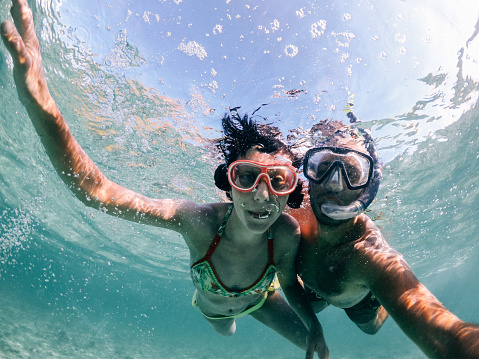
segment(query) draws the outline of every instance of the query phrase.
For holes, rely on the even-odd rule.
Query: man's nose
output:
[[[343,186],[343,182],[342,173],[340,169],[341,168],[335,168],[330,175],[326,180],[325,186],[332,190],[336,192],[342,191],[344,187]]]
[[[265,202],[269,200],[269,190],[268,185],[265,178],[260,178],[259,182],[255,190],[254,200],[258,202]]]

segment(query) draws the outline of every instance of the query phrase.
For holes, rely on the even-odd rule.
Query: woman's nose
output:
[[[269,200],[269,189],[265,179],[261,178],[257,186],[254,191],[254,200],[258,202],[265,202]]]

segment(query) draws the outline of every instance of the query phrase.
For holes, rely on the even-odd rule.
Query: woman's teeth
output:
[[[270,217],[272,211],[268,209],[268,210],[264,211],[266,212],[260,213],[255,213],[255,215],[256,215],[258,219],[266,219]]]

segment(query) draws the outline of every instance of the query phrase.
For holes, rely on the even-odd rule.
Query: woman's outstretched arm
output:
[[[32,12],[26,0],[13,0],[11,11],[14,23],[5,20],[1,26],[1,35],[4,43],[11,55],[14,63],[13,73],[20,101],[24,106],[56,171],[65,183],[82,202],[91,207],[104,209],[110,214],[134,221],[151,224],[172,229],[181,233],[187,231],[187,223],[195,219],[191,216],[199,216],[203,210],[210,211],[208,206],[199,206],[190,201],[159,199],[150,199],[115,183],[108,179],[84,151],[74,138],[49,91],[44,74],[39,43],[34,28]]]

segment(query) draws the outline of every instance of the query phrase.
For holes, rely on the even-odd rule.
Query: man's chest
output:
[[[354,251],[353,244],[346,244],[344,245],[325,249],[315,246],[302,245],[298,254],[297,267],[298,273],[305,285],[315,292],[316,294],[334,305],[342,307],[348,307],[350,303],[355,304],[356,300],[364,295],[365,288],[358,282],[353,263],[354,259]]]

